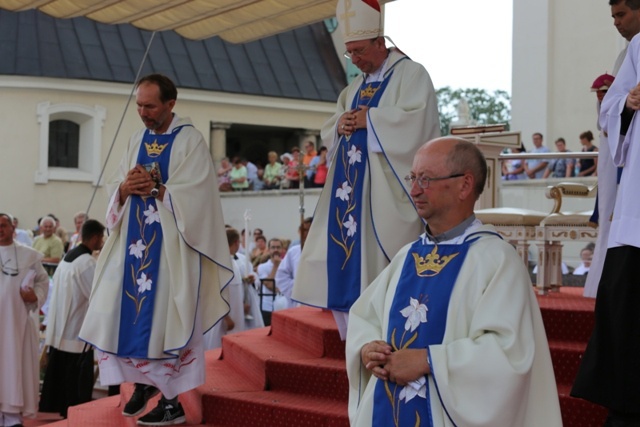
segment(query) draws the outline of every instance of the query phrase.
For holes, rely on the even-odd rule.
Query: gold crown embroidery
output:
[[[417,274],[419,277],[432,277],[438,275],[452,259],[456,257],[459,253],[455,253],[447,256],[440,256],[437,252],[437,246],[435,246],[431,252],[423,258],[419,254],[415,253],[412,254],[414,258]]]
[[[165,149],[168,144],[168,143],[161,145],[158,144],[156,140],[151,144],[145,143],[145,147],[147,152],[148,157],[157,157],[162,154],[163,150]]]
[[[373,88],[370,83],[366,88],[360,91],[360,99],[364,99],[371,98],[374,96],[378,89],[379,88]]]

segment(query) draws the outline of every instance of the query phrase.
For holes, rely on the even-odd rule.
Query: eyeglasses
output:
[[[405,176],[404,180],[408,187],[412,187],[417,181],[418,186],[422,189],[428,189],[431,181],[439,181],[454,178],[461,177],[465,175],[464,173],[460,173],[454,174],[448,176],[440,177],[434,177],[432,178],[423,176],[417,177],[413,175],[409,175]]]
[[[343,56],[348,59],[352,59],[354,56],[361,57],[365,54],[368,49],[372,46],[375,40],[371,40],[371,44],[364,47],[357,49],[351,51],[347,50],[343,53]]]

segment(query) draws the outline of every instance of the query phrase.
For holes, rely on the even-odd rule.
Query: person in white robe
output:
[[[244,329],[247,330],[264,327],[265,326],[261,311],[259,291],[260,287],[260,281],[256,272],[253,271],[253,268],[247,256],[236,252],[234,260],[238,265],[240,276],[243,280],[244,298],[244,312],[245,316],[244,323]]]
[[[327,159],[330,164],[326,183],[314,213],[314,223],[309,235],[309,243],[303,252],[292,296],[293,300],[309,305],[333,309],[343,340],[346,329],[348,309],[359,295],[382,270],[401,247],[415,238],[423,225],[401,180],[411,167],[412,156],[422,143],[440,135],[436,95],[430,76],[423,66],[413,61],[398,49],[386,47],[380,10],[377,1],[340,0],[337,5],[336,14],[346,47],[346,54],[363,74],[355,78],[340,94],[335,114],[325,123],[321,131],[322,143],[329,148]]]
[[[257,272],[259,282],[258,291],[258,296],[261,302],[261,310],[264,326],[270,326],[274,302],[276,295],[274,294],[275,288],[275,277],[280,264],[284,255],[284,249],[282,240],[278,238],[273,238],[268,241],[269,253],[269,259],[263,263],[258,265]]]
[[[585,399],[610,409],[605,426],[631,426],[640,425],[640,388],[637,383],[640,378],[640,366],[637,362],[637,356],[640,352],[640,341],[637,334],[640,329],[640,318],[637,314],[640,299],[637,266],[640,259],[640,200],[637,196],[637,189],[640,178],[640,117],[637,112],[640,108],[640,37],[636,34],[629,44],[626,57],[614,81],[603,100],[599,119],[602,130],[607,133],[610,152],[615,166],[624,166],[617,192],[609,234],[608,244],[595,304],[595,324],[571,392],[572,396]]]
[[[617,191],[619,169],[614,163],[610,151],[607,133],[602,130],[599,122],[597,126],[600,131],[600,144],[597,169],[598,181],[597,207],[598,215],[598,235],[590,271],[585,282],[584,297],[596,298],[598,286],[601,276],[608,245],[610,228]],[[640,32],[640,2],[636,0],[610,0],[611,14],[615,27],[623,38],[630,42],[634,36]],[[596,90],[598,95],[597,108],[597,114],[600,115],[602,99],[601,95],[607,91],[613,79],[618,73],[626,55],[628,44],[618,55],[612,69],[612,76],[603,75],[598,77],[592,85],[592,90]]]
[[[14,241],[14,227],[11,215],[1,212],[0,217],[0,398],[0,424],[6,426],[21,425],[23,417],[33,417],[37,414],[39,393],[38,336],[36,326],[29,313],[37,312],[47,298],[49,278],[41,262],[43,255],[37,251]]]
[[[236,254],[240,245],[240,236],[237,230],[232,228],[227,228],[226,232],[230,255],[234,276],[233,278],[225,288],[223,292],[229,304],[229,313],[219,322],[204,335],[204,342],[205,350],[220,348],[222,345],[222,337],[226,335],[244,331],[245,327],[244,297],[243,274],[242,262]]]
[[[426,232],[399,251],[390,264],[363,293],[351,308],[346,345],[346,359],[349,382],[349,415],[352,426],[478,426],[561,427],[562,423],[555,379],[542,319],[529,276],[513,247],[501,239],[493,227],[482,225],[473,213],[473,208],[486,183],[487,168],[483,155],[472,143],[462,139],[445,137],[430,141],[417,152],[408,181],[412,197],[420,214],[426,221]]]
[[[301,254],[307,240],[308,234],[313,222],[313,217],[308,217],[303,220],[298,229],[300,237],[300,243],[289,247],[277,269],[275,277],[275,283],[277,290],[277,295],[273,303],[273,311],[296,307],[297,305],[292,299],[292,292],[300,264]]]
[[[96,220],[85,220],[81,226],[77,245],[66,254],[54,273],[45,343],[48,348],[47,357],[48,361],[43,383],[39,407],[39,412],[57,412],[66,418],[68,407],[91,401],[94,382],[94,356],[93,349],[85,347],[85,343],[77,339],[87,311],[96,264],[93,252],[101,249],[103,245],[105,226]]]
[[[175,86],[165,75],[153,74],[141,79],[137,85],[136,100],[139,115],[146,127],[132,135],[119,167],[109,184],[111,197],[108,208],[106,225],[110,233],[98,260],[88,312],[80,333],[81,339],[96,347],[99,361],[101,383],[107,385],[136,382],[136,389],[123,411],[124,416],[136,416],[144,411],[148,400],[159,390],[163,396],[156,408],[138,420],[138,424],[150,425],[185,422],[184,412],[178,401],[179,394],[192,389],[205,382],[203,334],[228,312],[228,303],[222,298],[221,291],[233,277],[214,167],[204,136],[186,119],[181,119],[172,112],[178,95]]]

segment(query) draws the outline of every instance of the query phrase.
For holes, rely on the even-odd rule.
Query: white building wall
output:
[[[526,148],[532,149],[531,135],[534,131],[544,133],[546,145],[553,150],[555,139],[562,136],[567,140],[568,149],[576,151],[580,149],[579,134],[590,129],[597,138],[595,103],[595,94],[589,91],[591,84],[598,75],[611,71],[615,58],[624,45],[624,41],[613,25],[608,1],[585,2],[580,0],[540,0],[534,1],[514,0],[513,39],[512,130],[521,130]]]
[[[106,108],[106,118],[102,131],[102,163],[106,157],[132,88],[127,85],[101,82],[8,76],[0,76],[0,115],[2,122],[3,135],[0,139],[0,212],[9,212],[19,217],[22,228],[33,228],[37,219],[48,213],[56,214],[66,230],[74,230],[72,218],[76,212],[87,209],[94,188],[90,182],[75,182],[50,180],[45,184],[36,184],[35,175],[38,168],[40,127],[37,118],[37,107],[41,102],[80,104],[92,107],[96,105]],[[179,89],[178,99],[174,112],[183,117],[190,117],[209,143],[211,122],[276,126],[314,130],[318,130],[334,111],[335,103],[315,102]],[[102,182],[114,173],[131,134],[143,126],[138,116],[134,98],[131,102],[126,113]],[[107,202],[107,193],[102,185],[98,190],[89,215],[103,221]],[[296,203],[293,218],[297,215]],[[234,218],[229,218],[229,222],[235,223]]]

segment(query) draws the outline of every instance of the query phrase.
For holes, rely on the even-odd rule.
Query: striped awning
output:
[[[57,18],[71,18],[83,16],[102,23],[111,24],[128,23],[144,30],[155,31],[173,30],[185,38],[198,40],[216,36],[233,43],[242,43],[259,39],[285,31],[317,22],[335,16],[337,0],[0,0],[0,8],[12,11],[21,11],[35,9]]]

